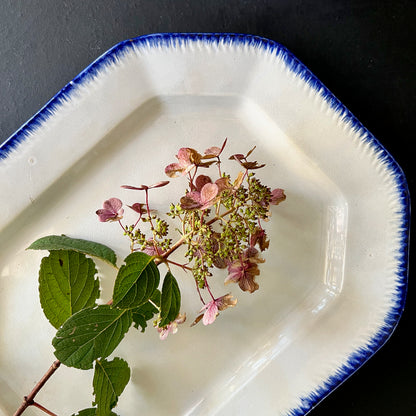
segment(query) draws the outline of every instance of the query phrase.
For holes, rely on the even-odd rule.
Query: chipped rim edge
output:
[[[264,38],[247,34],[225,33],[158,33],[136,37],[120,42],[96,59],[54,96],[32,117],[0,146],[0,160],[12,157],[20,144],[30,137],[35,130],[47,121],[50,116],[66,101],[71,98],[72,92],[80,85],[98,76],[103,68],[114,63],[131,48],[137,46],[146,46],[150,47],[165,46],[175,47],[178,43],[201,41],[209,43],[237,45],[242,44],[263,49],[264,52],[274,54],[283,60],[284,64],[297,76],[318,93],[350,128],[360,136],[360,140],[369,144],[383,163],[386,169],[394,178],[399,196],[400,208],[397,212],[400,216],[399,233],[399,249],[396,255],[397,266],[395,274],[395,292],[393,296],[393,305],[386,313],[382,327],[364,346],[359,348],[350,355],[343,365],[334,370],[334,374],[306,396],[298,398],[302,404],[289,410],[288,414],[295,416],[305,415],[357,370],[384,345],[395,329],[403,312],[407,291],[410,220],[410,197],[406,178],[401,168],[392,156],[382,145],[358,120],[322,83],[310,70],[282,45],[274,41]]]

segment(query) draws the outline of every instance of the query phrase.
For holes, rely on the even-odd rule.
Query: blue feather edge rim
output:
[[[391,155],[380,143],[326,87],[314,76],[312,72],[284,47],[278,43],[261,37],[243,34],[213,33],[162,33],[142,36],[120,42],[97,59],[84,70],[61,90],[37,113],[29,120],[0,147],[0,159],[5,159],[13,154],[13,150],[52,115],[61,104],[70,98],[72,90],[89,79],[97,77],[104,67],[110,65],[131,48],[140,45],[151,47],[170,46],[175,47],[179,43],[185,43],[199,41],[217,44],[221,43],[230,44],[242,44],[264,49],[264,51],[280,57],[291,71],[299,77],[312,88],[319,92],[321,96],[342,119],[350,125],[352,129],[360,135],[362,140],[370,144],[388,170],[395,179],[400,197],[401,208],[399,213],[401,217],[400,232],[400,249],[396,257],[398,264],[396,275],[396,292],[393,299],[394,304],[386,314],[383,327],[379,331],[368,343],[351,354],[344,364],[318,388],[300,399],[301,405],[290,410],[288,414],[292,416],[300,416],[306,414],[365,363],[390,337],[397,325],[403,311],[407,292],[410,209],[410,197],[407,182],[403,171]]]

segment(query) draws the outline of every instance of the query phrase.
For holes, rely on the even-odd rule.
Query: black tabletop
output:
[[[410,147],[415,134],[411,123],[416,114],[415,102],[416,94],[416,1],[360,0],[274,0],[146,0],[142,1],[114,0],[36,0],[32,1],[2,0],[0,6],[0,142],[4,141],[68,82],[97,57],[119,41],[145,34],[160,32],[233,32],[254,34],[274,40],[284,45],[300,59],[382,143],[402,167],[407,177],[411,193],[414,186],[413,153]],[[416,363],[413,355],[416,350],[411,334],[414,327],[415,301],[412,278],[410,274],[407,304],[399,325],[386,345],[360,369],[311,412],[312,416],[336,415],[340,416],[363,415],[367,416],[416,415]]]

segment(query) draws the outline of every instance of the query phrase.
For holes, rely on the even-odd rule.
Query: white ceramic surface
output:
[[[43,253],[24,251],[31,242],[44,235],[61,234],[99,241],[112,247],[121,259],[128,254],[128,245],[115,224],[99,224],[94,213],[106,198],[116,196],[127,202],[135,202],[133,193],[119,188],[123,184],[153,183],[166,178],[162,171],[181,147],[193,147],[201,151],[228,138],[227,154],[244,153],[256,144],[256,159],[268,165],[257,174],[271,186],[285,188],[288,199],[276,209],[268,226],[271,243],[259,280],[260,290],[251,295],[231,288],[240,301],[235,309],[224,312],[213,326],[185,326],[163,343],[151,327],[143,334],[133,330],[114,353],[128,360],[133,375],[115,410],[121,416],[152,415],[301,415],[306,413],[372,355],[388,339],[402,312],[406,290],[409,204],[406,181],[401,170],[383,147],[295,57],[277,43],[252,36],[161,34],[121,42],[80,74],[0,148],[0,414],[10,416],[54,359],[51,340],[55,332],[43,316],[38,298],[37,271]],[[91,406],[92,372],[60,368],[37,398],[61,416]],[[184,310],[192,318],[200,307],[190,277],[179,273]],[[156,208],[164,209],[184,187],[179,178],[170,184],[171,192],[154,192]],[[110,299],[114,272],[100,262],[103,301]],[[27,415],[43,414],[36,409],[28,409]]]

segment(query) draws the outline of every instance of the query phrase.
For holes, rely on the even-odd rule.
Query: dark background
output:
[[[77,1],[55,0],[0,0],[0,143],[4,141],[68,82],[97,57],[119,41],[145,34],[160,32],[233,32],[254,34],[275,40],[288,48],[317,76],[382,143],[402,167],[407,177],[411,193],[414,186],[413,158],[415,154],[410,147],[414,134],[416,86],[415,66],[416,62],[416,1],[359,1],[287,0],[282,1],[250,0],[205,1],[167,0],[127,1],[119,0],[81,0]],[[415,307],[414,285],[410,276],[407,305],[398,327],[387,344],[356,373],[311,412],[311,416],[325,416],[364,415],[369,416],[416,415],[415,349],[412,331],[414,327]]]

